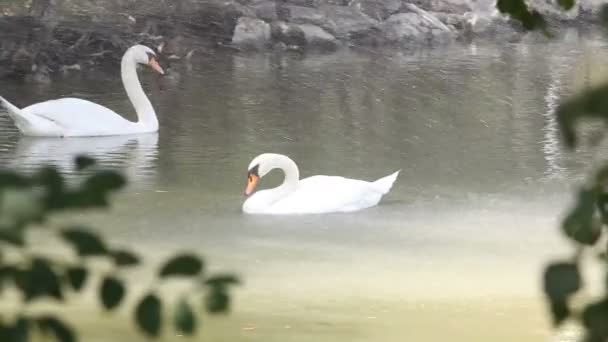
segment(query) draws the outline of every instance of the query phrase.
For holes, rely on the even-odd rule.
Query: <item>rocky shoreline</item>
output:
[[[135,43],[143,43],[157,48],[165,58],[173,63],[188,59],[194,54],[215,49],[234,49],[240,51],[317,51],[330,52],[343,47],[385,47],[412,48],[479,39],[516,40],[527,34],[520,24],[498,13],[492,0],[188,0],[176,1],[78,0],[33,0],[24,5],[21,1],[9,2],[0,20],[0,77],[28,78],[41,81],[51,73],[117,65],[124,50]],[[587,26],[593,23],[601,6],[601,0],[579,1],[574,9],[565,12],[543,0],[531,1],[532,6],[541,12],[554,27]]]

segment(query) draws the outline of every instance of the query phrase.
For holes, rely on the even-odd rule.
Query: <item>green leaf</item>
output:
[[[62,176],[56,168],[51,166],[45,166],[38,171],[34,178],[38,184],[43,185],[47,188],[47,190],[53,193],[62,193],[64,186],[64,180]]]
[[[589,305],[584,309],[583,313],[582,318],[584,325],[591,333],[591,335],[599,338],[604,341],[608,336],[608,297],[598,302]]]
[[[599,211],[601,215],[601,217],[603,224],[608,224],[608,193],[604,192],[598,194],[597,205]]]
[[[63,197],[64,206],[68,208],[91,208],[106,207],[108,204],[108,193],[121,188],[127,183],[124,177],[118,173],[113,171],[98,171],[83,182],[81,188],[67,192]]]
[[[165,277],[180,276],[193,276],[197,275],[201,273],[203,268],[203,263],[197,256],[188,254],[182,254],[174,257],[167,262],[161,269],[159,276],[165,278]]]
[[[105,277],[102,283],[100,291],[100,295],[103,306],[108,310],[112,310],[119,305],[125,294],[125,287],[119,279],[109,276]]]
[[[512,18],[521,22],[525,29],[529,30],[538,29],[546,29],[546,22],[540,13],[534,10],[530,11],[525,1],[523,0],[497,0],[496,5],[497,9],[502,13],[508,14]]]
[[[6,325],[0,320],[0,341],[15,342],[29,342],[29,323],[26,318],[20,317],[15,323],[14,325]]]
[[[73,289],[78,291],[82,289],[88,275],[88,271],[85,267],[77,266],[68,268],[67,273],[66,271],[67,278],[69,282]]]
[[[212,276],[208,278],[205,280],[205,284],[212,286],[223,286],[240,284],[240,280],[234,275],[230,274],[220,274],[218,275]]]
[[[570,10],[575,4],[575,1],[573,0],[558,0],[558,4],[564,9],[566,10]]]
[[[567,302],[563,301],[556,301],[550,301],[550,308],[552,315],[552,319],[554,326],[559,326],[565,320],[570,316],[570,309],[568,306]]]
[[[24,233],[22,229],[8,228],[0,228],[0,240],[9,244],[20,247],[23,247],[25,242],[24,239]]]
[[[136,307],[135,318],[137,325],[140,329],[150,337],[156,337],[160,334],[162,317],[161,314],[161,303],[158,297],[154,294],[147,294]]]
[[[567,236],[576,241],[582,244],[589,245],[594,245],[600,237],[601,229],[601,225],[599,221],[594,219],[594,211],[595,213],[598,197],[598,192],[594,189],[584,189],[579,192],[579,194],[576,205],[567,216],[562,223],[562,229]]]
[[[117,190],[121,188],[126,185],[126,181],[124,177],[118,173],[113,171],[98,171],[93,175],[86,180],[84,186],[89,191],[96,192],[105,193],[112,190]]]
[[[608,28],[608,4],[604,4],[601,6],[599,18],[601,24],[605,29]]]
[[[33,258],[30,269],[18,270],[15,276],[15,282],[19,290],[24,294],[26,302],[41,297],[51,297],[60,300],[64,299],[63,298],[60,285],[59,277],[55,274],[47,260],[40,258]]]
[[[6,285],[14,281],[15,278],[18,271],[17,270],[14,266],[8,265],[2,265],[4,266],[0,266],[0,291],[2,291],[5,285]]]
[[[563,139],[567,147],[573,149],[578,143],[578,138],[576,132],[576,125],[581,119],[588,118],[593,118],[608,119],[608,83],[604,83],[598,87],[584,91],[562,102],[556,111],[556,115],[557,119]]]
[[[24,342],[29,340],[29,321],[27,318],[21,317],[16,321],[14,328],[13,326],[13,338],[11,341],[19,342],[23,341]]]
[[[230,308],[230,299],[227,293],[222,287],[217,286],[211,288],[211,289],[205,298],[205,304],[207,311],[214,314],[227,312]]]
[[[25,177],[20,175],[15,172],[11,171],[0,171],[0,190],[6,188],[22,188],[28,186],[31,182]]]
[[[92,158],[84,155],[80,155],[75,158],[75,162],[76,170],[78,171],[82,171],[82,170],[95,165],[96,163],[95,159]]]
[[[38,192],[31,189],[5,189],[1,194],[0,198],[1,210],[4,221],[14,223],[11,225],[5,224],[2,230],[11,229],[20,229],[30,222],[36,221],[40,221],[43,215],[44,207],[40,200],[41,196]]]
[[[140,263],[139,257],[133,253],[129,251],[123,250],[115,250],[111,252],[111,256],[114,260],[114,262],[118,267],[131,266],[136,265]]]
[[[579,290],[581,286],[581,277],[577,264],[569,262],[558,262],[550,265],[546,268],[544,276],[544,289],[547,296],[554,299],[565,299]]]
[[[581,286],[581,277],[577,264],[568,262],[560,262],[549,265],[545,271],[544,276],[544,290],[549,299],[553,316],[553,321],[556,326],[560,324],[569,316],[570,311],[567,305],[568,298],[579,290]]]
[[[49,316],[45,317],[37,318],[37,322],[40,328],[44,333],[49,334],[49,333],[54,335],[57,341],[62,342],[75,342],[76,340],[75,334],[69,326],[60,320],[54,317]]]
[[[583,339],[580,341],[585,342],[604,342],[606,341],[602,338],[594,335],[589,332],[587,332]]]
[[[79,256],[98,256],[107,254],[107,250],[101,239],[96,235],[83,228],[70,228],[72,229],[67,229],[62,232],[62,237],[75,248]]]
[[[67,208],[68,203],[65,191],[65,183],[63,177],[55,167],[44,167],[38,171],[34,179],[38,185],[42,185],[45,189],[45,195],[43,199],[43,203],[48,210],[55,210]]]
[[[196,328],[196,323],[195,316],[194,312],[191,307],[188,303],[185,298],[179,301],[175,310],[174,320],[174,324],[177,331],[186,335],[194,335]]]

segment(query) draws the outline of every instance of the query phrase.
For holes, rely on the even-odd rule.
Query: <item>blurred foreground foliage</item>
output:
[[[555,326],[559,326],[569,319],[580,323],[584,329],[583,342],[608,342],[608,239],[602,238],[608,235],[608,162],[604,162],[604,166],[600,167],[579,190],[574,204],[561,223],[562,233],[575,244],[575,251],[570,258],[554,262],[545,268],[543,280],[545,293]],[[608,81],[598,87],[586,90],[562,102],[556,111],[557,119],[564,143],[571,150],[582,144],[581,134],[576,130],[579,123],[589,119],[603,121],[604,126],[608,126]],[[525,28],[546,30],[545,20],[539,13],[527,6],[525,0],[497,0],[496,6],[500,12],[504,13],[521,22]],[[581,265],[588,255],[593,256],[593,260],[599,264],[603,274],[603,293],[586,302],[580,303],[575,298],[586,286],[581,270]],[[608,3],[600,11],[598,20],[608,32]],[[555,0],[555,5],[564,10],[571,10],[576,4],[576,0]],[[596,144],[598,139],[591,143]]]
[[[569,319],[581,324],[584,330],[583,342],[608,342],[608,261],[606,240],[600,237],[608,232],[608,163],[599,168],[579,190],[574,204],[561,223],[561,231],[575,244],[575,250],[572,256],[564,260],[555,261],[546,267],[543,278],[544,290],[555,326],[559,326]],[[570,150],[581,144],[580,134],[576,131],[578,124],[586,119],[601,119],[608,125],[608,83],[593,89],[589,89],[562,102],[556,111],[556,115],[564,143]],[[585,286],[580,266],[587,255],[596,255],[595,261],[601,264],[604,273],[603,282],[604,291],[600,296],[582,304],[576,302],[575,297]],[[537,29],[546,30],[545,20],[539,13],[527,6],[524,0],[498,0],[496,5],[499,10],[522,22],[527,29]],[[557,0],[554,2],[564,10],[571,10],[577,3],[573,0]],[[603,24],[608,23],[608,5],[604,5],[599,18]]]
[[[0,171],[0,298],[16,300],[18,304],[14,307],[0,306],[0,342],[28,342],[34,333],[41,333],[61,342],[77,341],[77,332],[57,314],[37,314],[27,309],[32,303],[41,300],[51,300],[60,306],[68,304],[66,297],[74,293],[82,292],[93,279],[101,278],[97,290],[100,306],[107,311],[116,311],[125,301],[129,288],[129,283],[125,278],[137,269],[141,262],[140,256],[129,250],[114,247],[88,227],[76,225],[53,228],[47,221],[52,214],[67,211],[78,212],[87,209],[108,207],[110,193],[124,187],[127,181],[118,173],[96,169],[95,160],[85,157],[78,157],[75,161],[75,169],[80,172],[82,180],[77,184],[71,184],[53,167],[44,167],[30,176],[11,171]],[[230,304],[229,287],[239,281],[231,274],[207,275],[203,259],[194,254],[183,252],[166,260],[154,278],[149,290],[141,295],[133,310],[134,323],[142,333],[150,338],[160,337],[165,323],[164,315],[168,312],[172,315],[171,321],[177,334],[192,335],[197,332],[198,312],[220,313],[227,312]],[[46,229],[73,250],[73,257],[69,258],[39,254],[28,245],[27,234]],[[177,278],[189,283],[187,289],[178,295],[178,299],[172,308],[166,308],[162,297],[155,289],[162,283]],[[96,267],[93,259],[101,259],[111,266],[103,271]]]

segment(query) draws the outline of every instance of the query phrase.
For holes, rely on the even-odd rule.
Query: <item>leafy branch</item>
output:
[[[25,175],[12,171],[0,171],[0,296],[4,295],[11,287],[21,294],[16,321],[5,321],[6,316],[0,312],[0,341],[28,341],[31,329],[36,329],[62,342],[77,341],[77,335],[71,326],[59,318],[49,314],[41,315],[29,314],[24,308],[30,303],[44,298],[51,299],[59,305],[66,305],[65,296],[67,291],[82,292],[94,273],[102,277],[98,289],[99,303],[104,310],[112,312],[122,305],[129,290],[129,283],[119,274],[129,273],[141,264],[142,258],[134,252],[113,246],[87,226],[73,225],[50,230],[75,252],[76,260],[68,262],[57,258],[32,254],[25,238],[27,232],[37,227],[46,227],[47,220],[54,213],[107,207],[110,202],[110,194],[126,186],[125,178],[116,172],[95,169],[95,160],[82,156],[75,159],[75,168],[84,178],[75,186],[69,186],[63,176],[53,167],[43,167],[32,175]],[[233,275],[206,275],[203,258],[191,253],[180,253],[165,261],[154,280],[156,286],[176,278],[189,282],[191,286],[179,294],[179,301],[172,307],[174,328],[183,335],[196,335],[198,318],[192,302],[204,298],[199,307],[213,314],[228,312],[230,307],[229,287],[239,282]],[[141,332],[151,338],[160,337],[165,320],[163,316],[163,299],[153,289],[142,295],[134,308],[134,322]],[[89,259],[105,259],[111,265],[111,269],[102,273],[91,266]],[[3,258],[8,254],[18,255],[18,258]]]

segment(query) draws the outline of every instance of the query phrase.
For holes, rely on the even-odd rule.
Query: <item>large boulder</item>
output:
[[[471,1],[467,0],[412,0],[411,3],[424,10],[431,12],[438,12],[454,14],[463,14],[472,11],[473,9]],[[478,0],[481,1],[488,1],[486,0]]]
[[[273,1],[266,1],[251,5],[251,7],[254,12],[256,17],[263,20],[267,22],[273,22],[279,20],[277,13],[276,3]]]
[[[338,45],[338,40],[332,35],[318,26],[310,24],[297,24],[281,22],[274,22],[271,26],[272,37],[273,41],[288,47],[293,47],[326,50],[334,50]]]
[[[354,0],[350,2],[349,6],[354,8],[375,20],[380,21],[387,19],[391,15],[399,12],[404,4],[403,0]]]
[[[300,6],[294,6],[290,5],[285,7],[288,12],[285,21],[296,24],[311,24],[319,27],[341,40],[349,40],[351,37],[363,35],[379,23],[355,8],[346,6],[324,5],[317,8],[312,8]]]
[[[395,14],[391,16],[381,24],[381,28],[387,41],[391,43],[397,43],[404,44],[418,42],[443,42],[451,40],[453,36],[452,30],[432,14],[421,9],[412,4],[408,4],[408,8],[411,12]]]
[[[307,45],[306,39],[303,32],[296,24],[292,24],[281,21],[271,23],[271,35],[273,42],[281,44],[284,46],[289,47],[295,46],[296,47],[303,47]]]
[[[285,3],[285,4],[299,6],[314,8],[318,7],[323,1],[324,0],[277,0],[277,1]]]
[[[525,31],[520,23],[512,20],[505,16],[496,13],[493,15],[479,15],[475,13],[467,13],[465,16],[467,20],[464,28],[461,32],[462,36],[468,39],[480,39],[478,38],[490,39],[498,41],[517,41],[522,37]]]
[[[301,6],[288,5],[284,7],[285,13],[285,18],[279,18],[292,23],[301,24],[311,24],[321,26],[325,26],[329,25],[329,20],[324,12],[319,9],[312,8]]]
[[[333,50],[338,46],[338,42],[336,38],[332,35],[320,27],[314,25],[308,24],[300,24],[296,26],[303,32],[307,47],[311,48],[327,50]]]
[[[432,14],[449,28],[453,32],[461,32],[466,29],[469,24],[468,20],[470,12],[464,15],[458,14],[439,12],[437,12]]]
[[[321,26],[334,35],[339,39],[347,40],[353,37],[361,37],[372,31],[378,25],[378,21],[371,18],[363,13],[352,7],[327,5],[320,7],[328,21],[327,26]]]
[[[579,11],[580,1],[568,11],[563,10],[556,2],[548,2],[544,0],[529,0],[529,5],[536,10],[542,14],[547,20],[552,21],[556,21],[560,22],[565,21],[572,21],[577,20],[579,15]]]
[[[232,44],[239,47],[247,49],[264,49],[270,42],[271,32],[269,24],[260,19],[247,17],[240,17],[234,30],[234,34],[232,38]]]

